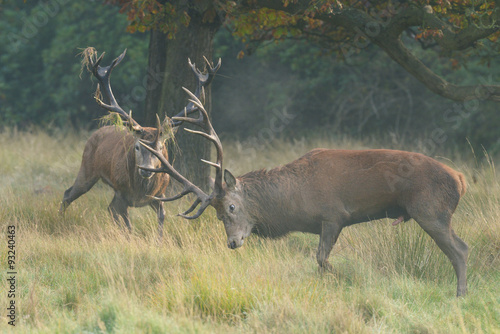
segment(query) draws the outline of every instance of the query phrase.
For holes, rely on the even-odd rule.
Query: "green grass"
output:
[[[493,163],[454,161],[453,166],[466,174],[469,184],[468,191],[454,216],[453,228],[470,246],[468,266],[469,295],[455,299],[456,279],[450,263],[429,237],[412,221],[393,227],[387,219],[344,229],[330,257],[334,273],[319,274],[315,258],[318,236],[296,233],[278,240],[269,240],[251,236],[242,248],[232,251],[227,248],[224,228],[210,208],[200,219],[190,222],[175,215],[190,204],[182,201],[168,204],[164,238],[160,244],[156,238],[156,217],[150,209],[131,209],[133,231],[130,235],[113,223],[106,209],[113,194],[106,186],[98,186],[72,204],[64,217],[59,216],[58,209],[64,190],[71,185],[78,170],[86,135],[51,135],[35,130],[29,133],[6,131],[0,135],[0,258],[0,281],[7,282],[7,225],[16,225],[17,317],[16,329],[7,324],[6,308],[10,300],[4,288],[0,289],[0,331],[40,333],[216,333],[232,331],[240,333],[500,333],[500,186]],[[251,169],[274,166],[294,159],[314,147],[360,148],[365,145],[344,140],[340,142],[326,139],[291,143],[279,141],[252,158],[239,144],[225,143],[226,163],[237,175]]]

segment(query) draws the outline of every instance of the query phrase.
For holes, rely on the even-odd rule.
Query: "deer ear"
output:
[[[236,186],[237,185],[237,181],[235,177],[226,169],[225,171],[224,169],[224,180],[226,183],[226,185],[229,190],[233,190]]]

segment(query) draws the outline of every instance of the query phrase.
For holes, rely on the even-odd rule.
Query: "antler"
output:
[[[110,84],[110,78],[111,72],[115,66],[119,64],[123,59],[126,53],[127,49],[125,49],[122,54],[115,59],[109,66],[103,67],[99,65],[105,55],[104,51],[99,58],[95,59],[92,54],[85,54],[91,66],[90,70],[99,82],[96,90],[95,97],[98,104],[104,109],[118,113],[134,130],[140,130],[141,126],[133,119],[131,114],[126,113],[118,104],[113,94]],[[110,102],[110,104],[106,104],[99,98],[100,94],[100,87],[102,86],[104,93]]]
[[[219,58],[217,65],[214,66],[210,64],[206,57],[203,57],[206,63],[207,67],[207,73],[203,73],[197,68],[195,63],[192,63],[188,57],[188,63],[196,77],[197,81],[197,87],[194,94],[198,99],[203,95],[204,100],[204,88],[208,86],[212,81],[216,73],[221,66],[221,59]],[[190,101],[186,107],[180,112],[172,118],[173,122],[173,126],[178,126],[183,122],[174,119],[180,117],[184,117],[198,110],[194,103]]]
[[[158,142],[160,139],[161,135],[161,131],[162,127],[161,122],[159,118],[158,114],[156,114],[156,130],[154,138],[150,141],[149,141],[142,139],[143,142],[149,146],[154,147],[156,147]]]
[[[211,141],[215,145],[217,153],[217,158],[216,163],[202,159],[203,162],[208,164],[216,169],[216,174],[214,192],[217,192],[216,196],[222,191],[222,187],[223,169],[222,170],[223,155],[222,144],[211,123],[207,112],[198,98],[186,88],[182,87],[185,92],[191,97],[190,101],[196,108],[200,110],[200,116],[196,119],[188,117],[173,117],[173,121],[187,122],[201,127],[205,132],[185,128],[184,130],[190,133],[200,135]],[[220,67],[220,60],[218,65]]]
[[[223,154],[222,145],[219,138],[214,129],[209,119],[208,114],[197,96],[184,87],[183,88],[191,97],[190,101],[195,109],[200,111],[199,118],[183,117],[173,117],[172,120],[179,122],[187,122],[201,127],[204,131],[185,129],[188,132],[202,136],[214,143],[217,151],[217,161],[213,162],[201,159],[202,161],[216,168],[216,175],[214,189],[210,195],[208,195],[174,169],[170,163],[165,159],[162,153],[152,148],[145,143],[141,141],[141,144],[158,157],[162,164],[161,168],[152,169],[139,166],[139,168],[153,172],[164,172],[170,175],[184,186],[183,190],[177,195],[169,198],[155,198],[161,201],[172,201],[181,198],[190,193],[194,193],[197,197],[189,209],[178,215],[188,219],[197,219],[211,203],[214,198],[223,196],[222,179],[222,172]],[[188,216],[199,204],[200,206],[197,212],[192,216]]]

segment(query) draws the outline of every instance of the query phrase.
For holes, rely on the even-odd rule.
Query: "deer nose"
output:
[[[237,248],[236,242],[234,241],[230,242],[228,242],[228,246],[230,249],[234,249]]]
[[[140,170],[139,173],[142,177],[147,179],[151,177],[153,174],[153,172],[148,171],[144,170]]]

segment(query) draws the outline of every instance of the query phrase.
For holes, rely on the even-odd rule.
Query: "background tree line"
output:
[[[212,87],[212,102],[214,125],[222,137],[264,141],[272,137],[298,137],[319,134],[331,136],[348,135],[360,138],[381,138],[402,144],[423,141],[427,138],[435,138],[435,144],[451,143],[460,147],[468,145],[465,137],[476,147],[484,146],[491,154],[500,151],[498,103],[479,98],[477,108],[467,109],[466,102],[455,102],[434,94],[371,43],[346,59],[333,55],[331,50],[301,38],[289,38],[278,43],[274,40],[246,43],[234,37],[231,30],[222,28],[214,36],[214,58],[222,57],[223,65]],[[126,15],[119,14],[119,7],[97,1],[83,2],[53,0],[46,2],[3,2],[0,7],[0,125],[23,127],[50,125],[54,128],[95,128],[99,123],[94,121],[104,114],[91,97],[96,83],[92,84],[87,73],[81,73],[78,55],[80,47],[92,46],[107,53],[106,63],[128,47],[127,57],[113,76],[112,83],[115,94],[124,109],[132,109],[138,122],[147,122],[144,111],[147,94],[151,92],[151,82],[160,81],[165,68],[147,68],[151,35],[139,27],[133,35],[125,31],[131,27]],[[498,85],[499,57],[476,53],[457,65],[456,61],[440,57],[439,51],[432,48],[423,49],[413,36],[405,36],[405,42],[426,64],[448,80],[461,85],[472,85],[482,81]],[[179,110],[165,110],[171,114]],[[243,49],[247,54],[240,58]]]

